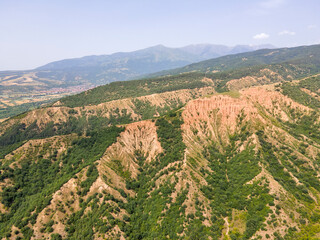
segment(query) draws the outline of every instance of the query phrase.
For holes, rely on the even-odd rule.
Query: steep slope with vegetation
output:
[[[320,148],[319,75],[308,76],[314,71],[300,65],[278,63],[271,67],[261,66],[212,74],[192,73],[107,85],[57,102],[51,106],[22,114],[3,122],[0,126],[0,239],[232,239],[318,239],[320,235]]]
[[[238,54],[225,56],[218,58],[206,60],[198,63],[191,64],[181,68],[176,69],[153,74],[151,76],[158,76],[170,74],[173,75],[188,72],[196,71],[209,73],[219,71],[227,71],[249,67],[257,66],[262,65],[270,65],[274,64],[285,63],[289,65],[301,65],[301,67],[304,67],[310,70],[315,70],[315,65],[319,66],[320,45],[313,45],[309,46],[303,46],[291,48],[269,49],[263,49],[251,52],[242,53]]]

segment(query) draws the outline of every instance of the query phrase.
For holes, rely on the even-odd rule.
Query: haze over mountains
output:
[[[63,98],[50,105],[14,116],[0,123],[0,239],[50,239],[54,240],[103,239],[199,239],[250,240],[261,239],[291,240],[320,239],[320,45],[264,50],[227,56],[190,65],[187,73],[184,68],[173,70],[177,74],[129,81],[115,82]]]
[[[187,65],[187,66],[180,68],[158,72],[148,75],[153,77],[158,76],[172,75],[194,71],[207,72],[207,73],[224,71],[233,70],[237,68],[244,68],[252,66],[263,65],[267,65],[279,63],[286,63],[293,62],[291,63],[305,62],[305,56],[308,55],[311,61],[319,61],[314,55],[318,55],[318,45],[314,45],[310,46],[304,46],[288,48],[266,49],[261,49],[256,51],[246,52],[240,54],[232,55],[228,55],[223,57],[215,58]]]
[[[88,56],[80,58],[69,59],[53,62],[32,70],[22,71],[0,71],[0,119],[13,115],[48,102],[52,99],[56,99],[63,96],[80,92],[98,85],[101,85],[116,81],[121,81],[141,77],[155,72],[182,67],[188,64],[215,57],[263,48],[272,48],[272,45],[251,46],[241,45],[233,47],[229,47],[221,45],[205,44],[200,44],[177,48],[170,48],[160,45],[132,52],[127,52],[115,53],[110,55]]]
[[[178,48],[171,48],[160,45],[132,52],[121,52],[108,55],[102,55],[86,56],[81,58],[67,59],[53,62],[29,71],[38,72],[43,77],[47,76],[49,79],[59,80],[59,76],[65,83],[74,84],[81,80],[89,82],[96,85],[109,83],[109,82],[126,80],[135,78],[142,75],[184,66],[195,62],[227,55],[251,51],[264,48],[275,48],[271,45],[258,45],[254,46],[246,45],[238,45],[233,47],[229,47],[224,45],[204,44],[196,44]],[[6,71],[2,71],[2,76],[6,75]],[[19,72],[14,71],[15,75]],[[47,75],[43,72],[49,73]]]

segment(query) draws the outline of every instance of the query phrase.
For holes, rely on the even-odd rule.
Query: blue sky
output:
[[[231,46],[239,44],[263,44],[268,43],[280,47],[286,47],[302,45],[308,45],[320,43],[320,0],[192,0],[81,0],[0,0],[0,70],[27,69],[33,68],[55,60],[98,54],[109,54],[121,51],[131,51],[159,44],[171,47],[179,47],[191,44],[203,43],[222,44]]]

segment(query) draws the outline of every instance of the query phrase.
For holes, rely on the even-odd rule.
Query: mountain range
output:
[[[49,102],[64,96],[77,93],[94,87],[116,81],[120,81],[132,79],[147,75],[152,73],[184,66],[188,64],[215,57],[263,48],[272,48],[272,45],[251,46],[241,45],[233,47],[229,47],[221,45],[203,44],[193,45],[180,48],[170,48],[160,45],[132,52],[122,52],[109,55],[89,56],[79,58],[69,59],[53,62],[32,70],[22,71],[4,71],[0,72],[0,119],[6,118]]]
[[[139,77],[143,75],[184,66],[196,62],[226,55],[252,51],[263,48],[275,48],[271,45],[259,45],[255,46],[243,45],[238,45],[234,47],[230,47],[222,45],[206,44],[197,44],[179,48],[171,48],[159,45],[144,49],[131,52],[121,52],[108,55],[85,56],[81,58],[67,59],[50,63],[32,70],[24,71],[6,71],[0,72],[2,87],[14,82],[27,74],[32,73],[31,79],[35,81],[45,82],[45,80],[49,81],[58,81],[58,85],[73,85],[86,83],[96,85],[106,84],[115,81],[120,81],[127,80]],[[15,85],[19,86],[19,82],[11,85]],[[25,81],[22,85],[27,85]]]
[[[86,80],[95,85],[99,85],[109,83],[115,81],[121,81],[135,78],[152,73],[184,66],[196,62],[231,54],[235,54],[265,48],[275,48],[271,45],[259,45],[255,46],[243,45],[239,45],[232,47],[222,45],[206,44],[197,44],[179,48],[171,48],[160,45],[132,52],[122,53],[122,52],[109,55],[89,56],[73,59],[68,59],[50,63],[36,69],[38,71],[60,71],[64,73],[65,81],[75,81],[77,77],[81,79]]]
[[[226,239],[275,239],[279,240],[320,239],[320,45],[274,49],[235,54],[204,61],[150,77],[137,80],[114,82],[88,90],[82,93],[62,98],[49,105],[11,117],[0,124],[0,239]]]

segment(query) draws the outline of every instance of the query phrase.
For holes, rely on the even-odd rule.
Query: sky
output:
[[[90,55],[111,54],[117,52],[133,51],[160,44],[170,47],[180,47],[192,44],[208,43],[232,46],[239,44],[271,44],[278,47],[287,47],[316,44],[320,43],[320,0],[163,0],[159,1],[153,0],[40,0],[0,0],[0,70],[18,70],[31,69],[53,61]]]

